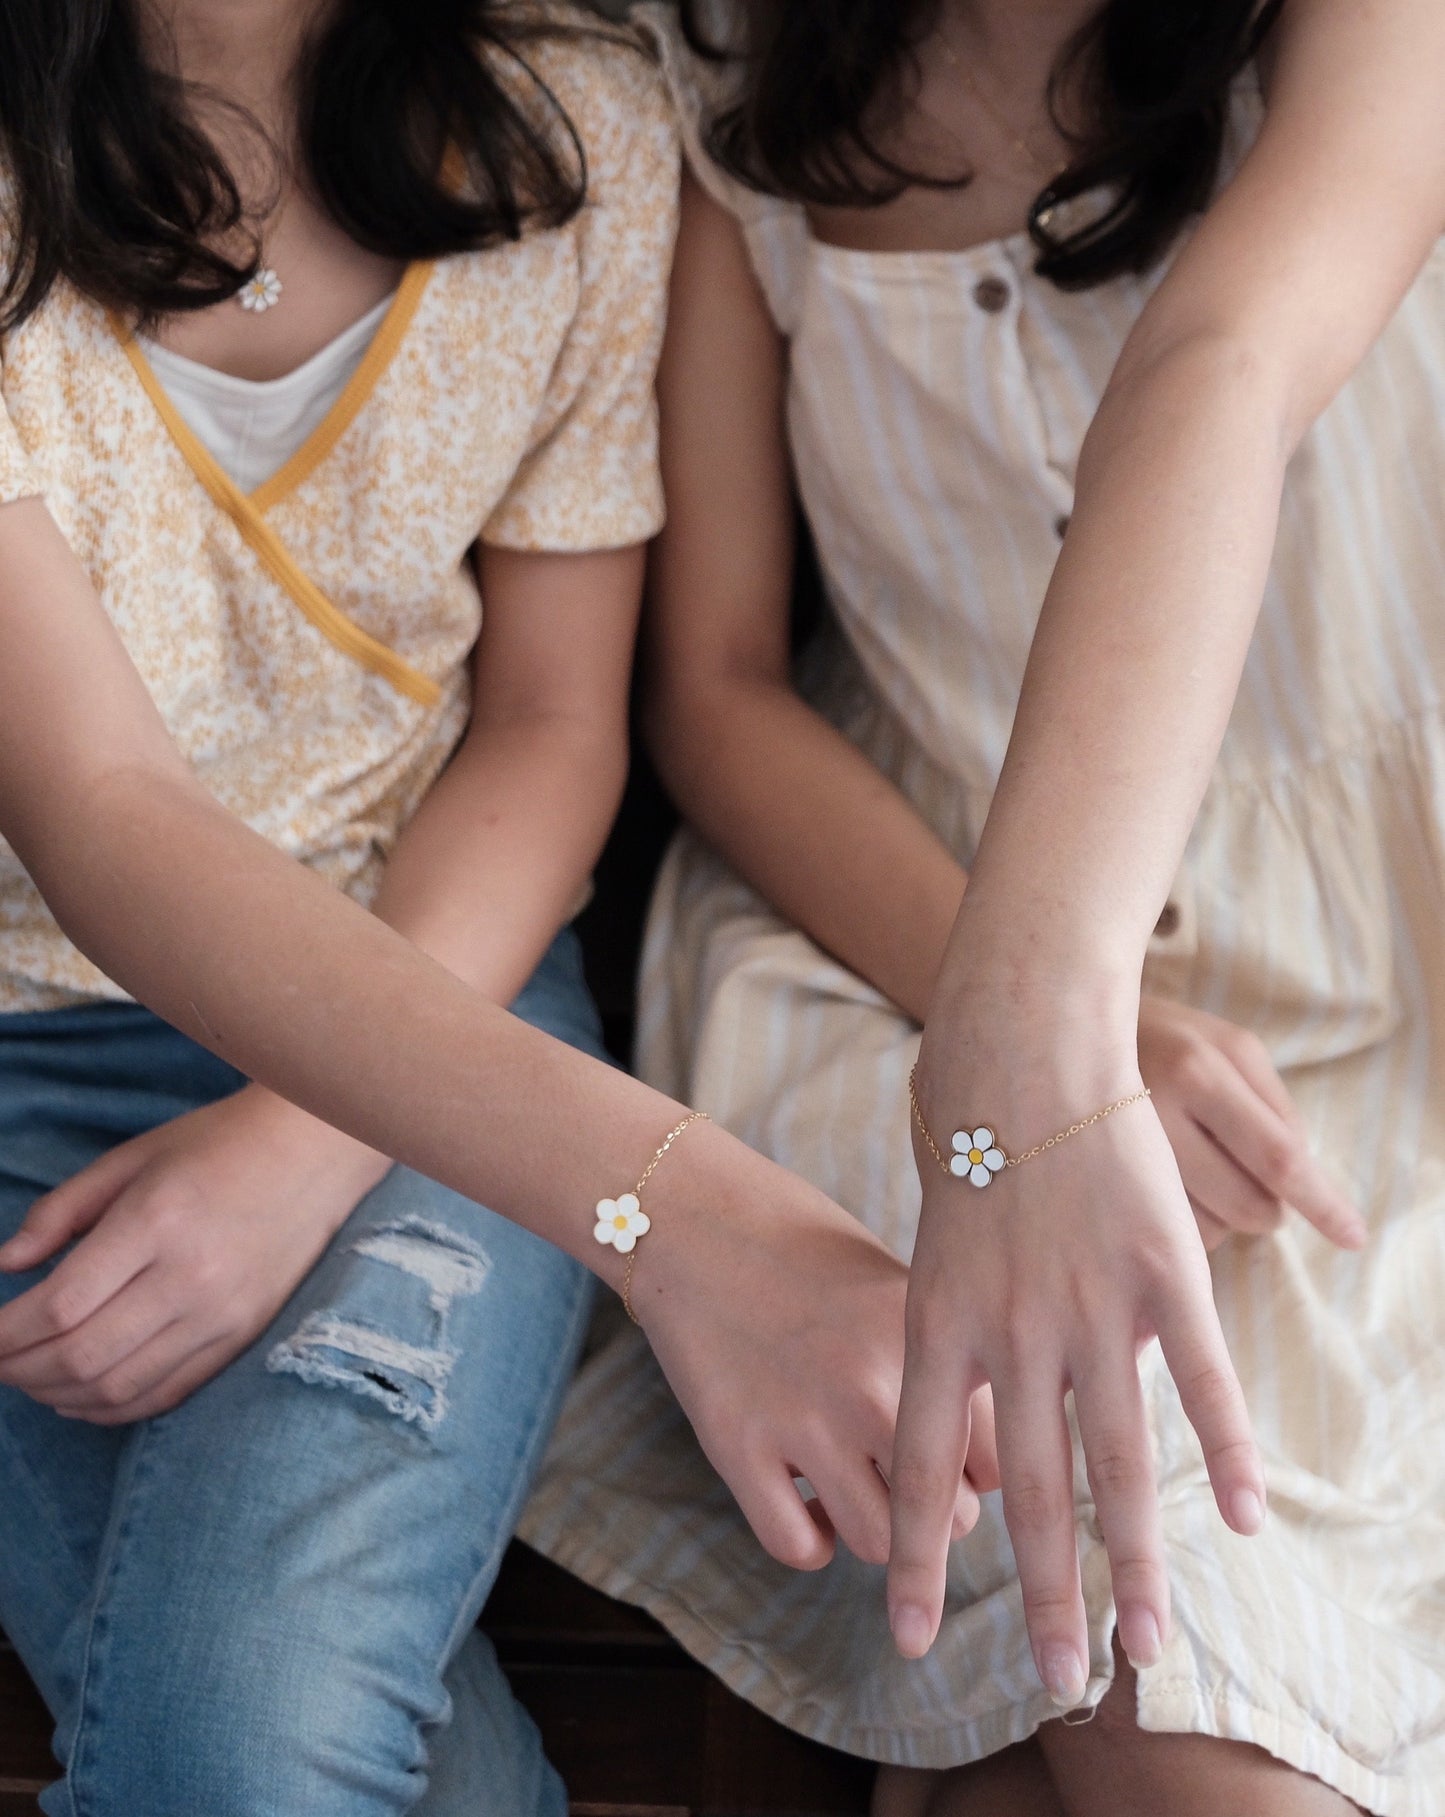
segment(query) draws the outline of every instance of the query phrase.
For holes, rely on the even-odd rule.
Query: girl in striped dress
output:
[[[880,1814],[1445,1813],[1445,1226],[1445,742],[1440,692],[1445,669],[1445,141],[1438,129],[1445,31],[1437,0],[1366,9],[1346,0],[820,6],[793,0],[691,19],[647,7],[684,122],[691,172],[662,387],[670,522],[659,551],[652,732],[664,772],[693,825],[667,861],[653,915],[643,991],[643,1068],[836,1196],[913,1263],[887,1589],[878,1550],[792,1584],[758,1558],[636,1344],[620,1337],[589,1364],[528,1530],[583,1575],[646,1604],[738,1690],[798,1729],[882,1762]],[[791,459],[836,620],[791,687],[787,651]],[[990,1387],[1004,1492],[950,1552],[949,1509]]]

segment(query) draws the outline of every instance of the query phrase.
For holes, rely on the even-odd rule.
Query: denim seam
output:
[[[539,1453],[550,1441],[560,1412],[560,1393],[551,1419],[536,1422],[525,1444],[518,1450],[512,1476],[512,1496],[495,1525],[493,1545],[470,1579],[448,1643],[438,1661],[437,1670],[442,1676],[476,1618],[468,1620],[464,1612],[476,1599],[477,1587],[490,1573],[494,1575],[511,1540],[532,1487]],[[591,1316],[590,1276],[583,1275],[563,1343],[558,1346],[558,1356],[571,1358],[566,1370],[567,1380],[575,1372],[582,1331]]]
[[[105,1642],[105,1604],[112,1595],[120,1573],[123,1544],[129,1535],[133,1519],[135,1492],[148,1472],[150,1444],[154,1423],[146,1421],[133,1435],[131,1456],[127,1458],[116,1487],[122,1509],[104,1543],[101,1566],[97,1576],[76,1698],[75,1732],[65,1770],[65,1786],[72,1817],[84,1817],[79,1788],[96,1724],[90,1708],[97,1656]]]

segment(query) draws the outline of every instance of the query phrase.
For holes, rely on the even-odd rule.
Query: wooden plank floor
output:
[[[513,1546],[484,1619],[517,1691],[540,1725],[552,1759],[571,1790],[573,1817],[861,1817],[867,1808],[872,1769],[803,1741],[743,1704],[688,1659],[649,1617],[599,1596],[521,1546]],[[48,1716],[11,1650],[0,1639],[0,1817],[36,1817],[35,1795],[51,1777]]]

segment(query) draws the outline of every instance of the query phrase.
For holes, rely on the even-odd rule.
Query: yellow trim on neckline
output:
[[[263,514],[305,481],[333,450],[369,398],[397,351],[411,324],[434,269],[434,261],[416,261],[408,267],[386,313],[357,368],[325,417],[296,453],[281,468],[250,495],[251,501]]]
[[[229,518],[265,568],[307,618],[335,646],[421,705],[432,706],[442,697],[439,685],[344,614],[300,567],[264,516],[266,508],[297,486],[325,459],[362,407],[399,347],[431,273],[430,262],[411,265],[364,359],[330,412],[301,448],[272,479],[248,496],[234,483],[176,409],[135,338],[113,314],[110,326],[175,445],[215,504]]]

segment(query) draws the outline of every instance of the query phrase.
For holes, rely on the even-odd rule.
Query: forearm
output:
[[[920,1022],[924,1016],[967,878],[953,856],[906,800],[863,754],[796,694],[790,683],[763,676],[738,676],[691,690],[673,689],[652,713],[652,742],[664,779],[688,819],[782,915]]]
[[[473,731],[402,834],[389,860],[373,912],[461,979],[501,1006],[512,1002],[577,904],[616,815],[628,761],[621,730],[558,717],[519,720]]]
[[[375,1148],[494,1208],[572,1254],[614,1284],[621,1278],[618,1257],[591,1241],[596,1200],[629,1186],[680,1109],[659,1094],[525,1026],[229,816],[189,779],[144,769],[100,776],[59,839],[25,840],[21,855],[69,936],[115,979],[155,1011],[268,1087]],[[674,1192],[693,1184],[698,1203],[718,1207],[721,1180],[733,1211],[766,1188],[765,1162],[711,1128],[692,1138],[671,1172]],[[186,877],[184,899],[173,880]]]
[[[1229,716],[1269,569],[1287,448],[1265,375],[1226,342],[1188,342],[1110,393],[1090,434],[1080,467],[1076,516],[1040,619],[1008,755],[940,982],[935,1013],[977,993],[983,964],[994,989],[1060,997],[1095,980],[1117,1002],[1120,1025],[1131,1025],[1146,943],[1176,872]]]

